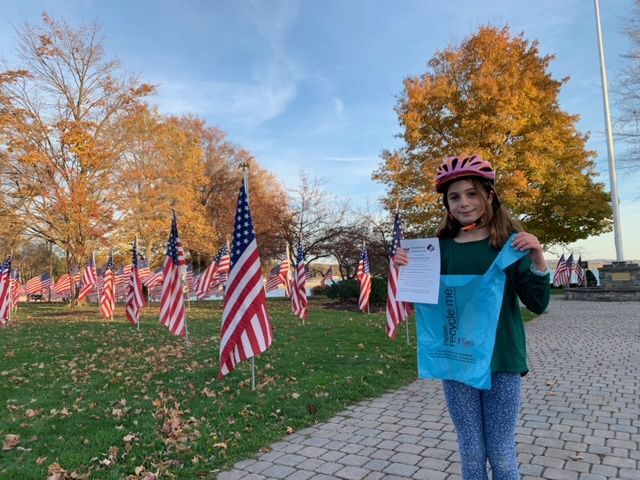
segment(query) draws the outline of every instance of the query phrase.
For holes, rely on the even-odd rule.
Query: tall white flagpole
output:
[[[608,154],[608,164],[612,207],[613,213],[614,237],[616,252],[616,258],[618,262],[624,262],[621,221],[619,207],[620,202],[618,193],[613,136],[611,124],[611,118],[608,91],[608,85],[605,60],[602,31],[599,0],[594,0],[595,5],[596,21],[598,40],[600,65],[604,108],[606,133]]]

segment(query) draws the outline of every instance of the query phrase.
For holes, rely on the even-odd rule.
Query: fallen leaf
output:
[[[39,416],[43,413],[43,409],[39,409],[35,410],[31,409],[27,409],[25,413],[27,417],[31,418]]]
[[[20,435],[12,434],[6,434],[2,449],[3,451],[7,451],[11,450],[17,446],[20,442]]]
[[[46,456],[44,457],[39,457],[36,459],[36,463],[39,465],[40,465],[46,461],[48,457]]]
[[[58,463],[54,463],[49,465],[48,469],[48,473],[47,480],[64,480],[66,472]]]
[[[210,398],[217,396],[215,392],[210,390],[206,387],[201,391],[201,392],[205,397]]]

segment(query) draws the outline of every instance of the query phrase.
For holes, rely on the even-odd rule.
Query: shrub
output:
[[[354,279],[347,279],[349,280],[344,280],[334,283],[327,288],[326,293],[328,298],[344,302],[349,301],[357,301],[359,294],[359,282]]]
[[[337,282],[331,285],[325,290],[328,298],[344,302],[357,302],[359,297],[360,285],[356,279],[349,279]],[[381,305],[386,303],[387,293],[387,283],[386,279],[374,277],[372,280],[372,289],[370,301],[371,304]]]
[[[319,285],[316,285],[310,289],[312,296],[325,296],[327,292],[327,288],[323,287]]]

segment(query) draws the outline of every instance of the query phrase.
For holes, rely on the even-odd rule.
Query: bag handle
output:
[[[503,247],[492,263],[487,271],[490,271],[494,266],[503,271],[529,253],[529,250],[521,251],[515,249],[512,245],[513,240],[517,233],[513,233],[505,243]]]

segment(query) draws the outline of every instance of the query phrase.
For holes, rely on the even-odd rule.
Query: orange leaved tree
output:
[[[399,202],[409,231],[431,234],[443,213],[439,197],[433,189],[436,166],[445,156],[463,153],[477,153],[490,160],[497,170],[497,187],[507,205],[522,221],[526,229],[535,234],[547,245],[570,242],[608,231],[611,224],[610,198],[603,185],[595,180],[594,152],[586,150],[587,136],[577,130],[578,116],[566,113],[558,106],[561,86],[569,79],[555,80],[548,71],[553,56],[540,54],[537,43],[528,41],[523,35],[512,36],[508,28],[483,27],[459,45],[437,52],[429,62],[426,74],[405,79],[404,89],[395,108],[403,130],[404,146],[395,151],[385,151],[382,155],[383,163],[373,177],[388,187],[385,203],[390,210]]]
[[[141,108],[142,99],[154,91],[152,87],[122,73],[118,61],[106,59],[99,28],[94,24],[73,28],[63,21],[57,21],[44,14],[42,24],[38,26],[26,25],[17,31],[19,43],[18,52],[21,63],[17,68],[0,73],[0,131],[7,150],[1,162],[2,188],[10,209],[18,215],[27,233],[54,243],[66,252],[68,265],[84,263],[91,251],[103,242],[113,226],[115,198],[119,192],[114,180],[114,170],[124,149],[126,134],[123,122]]]

